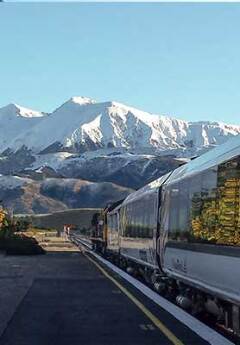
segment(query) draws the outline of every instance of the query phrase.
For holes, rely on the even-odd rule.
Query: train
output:
[[[174,299],[178,305],[194,314],[205,312],[213,315],[215,319],[236,334],[240,336],[240,135],[168,173],[138,190],[119,202],[105,208],[100,218],[98,238],[93,239],[96,250],[133,274],[140,275],[160,293]]]

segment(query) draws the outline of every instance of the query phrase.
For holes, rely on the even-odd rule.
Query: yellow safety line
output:
[[[161,321],[150,311],[131,293],[109,274],[94,260],[87,255],[83,253],[102,273],[105,276],[115,284],[132,302],[145,314],[160,331],[175,345],[184,345],[181,340],[178,339]]]

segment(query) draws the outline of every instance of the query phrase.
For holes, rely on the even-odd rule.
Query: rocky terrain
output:
[[[177,157],[191,157],[202,153],[240,133],[240,126],[226,124],[215,122],[188,122],[161,115],[150,114],[116,102],[98,102],[85,97],[73,97],[50,114],[40,111],[33,110],[14,104],[10,104],[0,109],[0,197],[8,207],[19,213],[44,213],[72,208],[87,207],[102,207],[108,202],[123,198],[134,189],[139,188],[178,166]]]

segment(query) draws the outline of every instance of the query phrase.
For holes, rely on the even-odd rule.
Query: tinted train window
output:
[[[188,181],[181,181],[183,182],[179,184],[179,215],[178,224],[180,231],[180,239],[185,240],[187,240],[189,236],[190,222],[190,208],[189,189],[189,185]]]
[[[170,212],[169,223],[169,234],[171,239],[177,240],[180,232],[178,221],[179,215],[179,184],[176,184],[172,185],[169,192],[170,203],[169,214]]]
[[[217,234],[217,242],[223,244],[236,245],[240,245],[239,206],[239,200],[240,196],[239,192],[240,184],[240,169],[239,158],[220,165],[218,171],[218,191],[219,197],[218,201],[219,205],[219,214],[218,216],[219,226]]]
[[[190,222],[190,218],[189,195],[189,185],[188,181],[181,181],[183,182],[172,185],[170,189],[170,213],[169,222],[170,234],[170,238],[174,240],[187,240],[189,236],[190,226],[189,227]]]
[[[153,228],[156,222],[155,218],[155,211],[152,198],[143,198],[145,199],[140,199],[125,206],[120,215],[121,228],[123,233],[123,237],[140,238],[152,238],[153,234]]]
[[[168,190],[170,196],[169,219],[169,238],[173,240],[195,242],[224,245],[235,245],[240,246],[240,207],[239,203],[240,195],[240,166],[239,157],[196,175],[177,184],[171,185]]]
[[[192,240],[200,242],[228,245],[240,245],[239,226],[239,196],[240,178],[239,159],[233,159],[210,170],[202,175],[202,184],[201,191],[200,208],[198,214],[193,212],[192,221]]]
[[[189,240],[193,242],[201,242],[214,243],[216,234],[217,226],[217,201],[218,197],[217,192],[217,168],[213,168],[203,173],[196,175],[190,179],[190,206],[191,230]]]

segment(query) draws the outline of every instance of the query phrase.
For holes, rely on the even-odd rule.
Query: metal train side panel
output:
[[[120,212],[120,252],[122,256],[141,265],[147,266],[153,269],[159,269],[156,254],[157,243],[156,245],[157,235],[158,214],[159,200],[159,188],[169,175],[169,174],[163,176],[159,179],[153,182],[134,193],[130,194],[122,204]]]
[[[119,252],[119,219],[120,205],[117,207],[112,211],[108,213],[107,214],[107,250],[115,254],[118,254]]]
[[[223,249],[220,253],[216,249],[213,253],[213,248],[208,248],[209,251],[199,248],[193,251],[191,250],[187,250],[171,246],[166,246],[164,257],[164,269],[165,273],[182,281],[187,282],[194,287],[199,288],[207,292],[210,292],[214,295],[234,303],[240,304],[240,277],[239,273],[240,261],[240,252],[234,257],[232,255],[224,255]]]
[[[168,275],[210,294],[240,305],[240,277],[239,273],[240,261],[240,137],[238,137],[223,146],[208,153],[174,172],[163,187],[161,217],[161,247],[160,251],[162,269]]]

